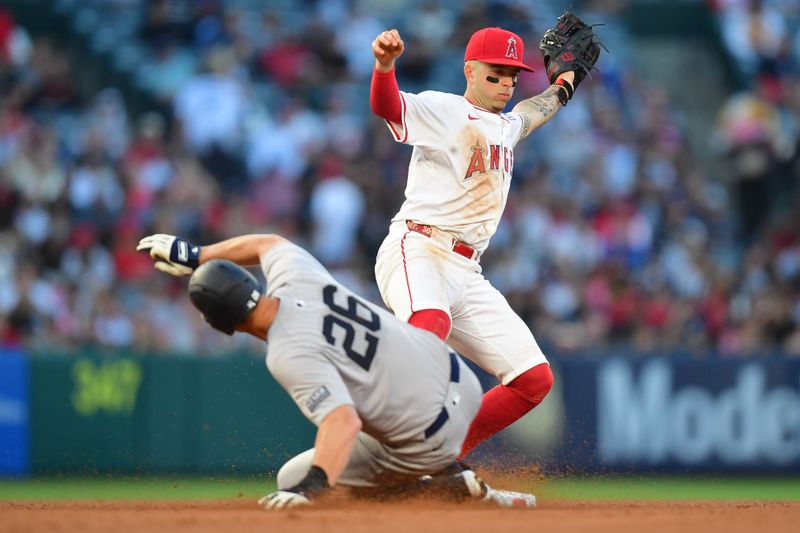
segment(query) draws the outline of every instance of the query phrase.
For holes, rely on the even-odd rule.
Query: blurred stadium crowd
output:
[[[375,253],[402,198],[410,149],[395,145],[383,123],[369,113],[368,93],[372,64],[370,42],[384,28],[399,27],[407,48],[397,67],[401,90],[463,92],[462,48],[473,31],[488,24],[508,27],[525,37],[527,61],[541,65],[536,43],[563,7],[557,2],[411,2],[382,0],[374,10],[348,0],[273,2],[202,0],[101,1],[104,26],[119,18],[136,21],[126,39],[138,44],[143,57],[133,74],[160,105],[134,115],[121,91],[111,86],[91,95],[79,90],[80,59],[64,52],[56,39],[31,34],[0,6],[0,344],[45,349],[85,346],[212,355],[251,341],[222,338],[205,326],[184,298],[183,282],[155,273],[148,258],[134,251],[139,238],[151,232],[175,233],[202,243],[250,232],[278,232],[308,247],[341,281],[373,301],[380,301],[372,271]],[[516,150],[514,182],[503,222],[482,261],[484,272],[528,323],[539,341],[564,353],[589,347],[643,351],[674,350],[730,356],[770,353],[800,354],[800,10],[797,1],[708,1],[715,12],[723,41],[746,83],[722,108],[715,138],[706,146],[688,146],[684,116],[661,87],[649,85],[625,66],[634,46],[617,20],[622,1],[574,2],[574,8],[590,22],[605,21],[600,31],[613,54],[601,56],[600,73],[584,83],[569,106]],[[547,83],[542,71],[521,77],[516,98],[537,94]],[[714,149],[723,165],[719,176],[706,175],[693,154]],[[678,73],[692,90],[692,73]]]

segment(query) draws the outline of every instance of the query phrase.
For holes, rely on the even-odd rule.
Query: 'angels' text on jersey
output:
[[[513,172],[513,150],[499,145],[489,145],[489,164],[488,166],[490,170],[499,170],[500,166],[500,155],[502,147],[503,159],[503,169],[505,173],[510,174]],[[483,146],[476,142],[476,144],[470,147],[472,154],[464,179],[469,179],[476,173],[482,174],[486,172],[486,151]]]
[[[517,113],[494,113],[474,105],[462,96],[434,91],[426,91],[419,94],[401,92],[402,124],[387,123],[396,141],[414,145],[405,193],[406,199],[393,221],[411,220],[419,223],[436,226],[481,251],[485,250],[498,225],[506,204],[514,161],[513,149],[519,140],[523,124],[523,118]]]

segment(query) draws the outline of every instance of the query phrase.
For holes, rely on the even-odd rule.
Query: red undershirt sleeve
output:
[[[400,93],[395,74],[394,67],[390,72],[382,73],[373,68],[373,74],[371,83],[370,98],[371,108],[374,114],[384,119],[394,123],[401,123],[402,119],[402,107]]]

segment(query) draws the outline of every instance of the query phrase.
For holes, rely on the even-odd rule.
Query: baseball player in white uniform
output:
[[[517,104],[509,114],[503,111],[513,94],[520,70],[534,71],[522,61],[525,46],[518,34],[499,28],[485,28],[473,34],[466,48],[464,70],[467,86],[464,96],[433,91],[411,94],[399,90],[394,73],[395,62],[405,48],[397,29],[383,32],[372,43],[376,61],[371,88],[372,112],[385,119],[394,140],[413,146],[404,201],[378,253],[375,274],[384,303],[402,320],[433,332],[464,355],[498,378],[500,384],[484,395],[480,411],[471,425],[462,451],[461,458],[477,444],[515,421],[541,402],[554,384],[549,364],[526,324],[517,316],[505,299],[481,274],[480,260],[497,228],[506,203],[514,165],[514,148],[534,130],[551,119],[572,95],[573,71],[563,73],[545,92]]]
[[[248,235],[201,247],[171,235],[158,234],[142,238],[136,250],[149,252],[157,269],[177,276],[190,274],[189,297],[211,326],[230,335],[239,330],[269,342],[266,366],[304,414],[318,429],[314,447],[287,462],[278,472],[278,490],[259,500],[268,509],[308,503],[335,485],[365,488],[411,486],[415,491],[444,488],[458,496],[483,499],[504,506],[535,506],[533,495],[491,489],[470,471],[454,472],[452,468],[468,428],[480,405],[481,387],[474,373],[436,336],[403,323],[393,315],[360,298],[334,280],[328,271],[305,250],[276,235]],[[266,293],[253,275],[239,265],[260,265],[266,280]]]

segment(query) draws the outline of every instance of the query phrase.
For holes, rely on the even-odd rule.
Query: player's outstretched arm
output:
[[[177,236],[165,234],[155,234],[142,238],[137,246],[137,251],[148,252],[155,263],[156,269],[174,276],[182,276],[191,274],[200,264],[213,259],[227,259],[243,266],[250,266],[259,264],[261,256],[286,239],[273,234],[258,234],[235,237],[218,243],[202,247]]]
[[[606,49],[595,34],[592,26],[587,24],[572,12],[567,11],[557,19],[555,27],[547,29],[539,45],[544,61],[547,76],[552,85],[541,94],[520,103],[513,109],[523,116],[524,123],[521,138],[525,138],[529,133],[552,118],[561,106],[566,105],[583,79],[589,75],[599,57],[601,49]]]
[[[234,262],[242,266],[253,266],[259,264],[261,256],[269,251],[277,245],[285,241],[284,237],[274,234],[251,234],[235,237],[210,245],[201,248],[199,260],[201,264],[214,259],[226,259]]]
[[[521,140],[527,137],[531,132],[544,124],[554,117],[555,115],[562,106],[562,100],[558,93],[564,90],[560,85],[553,84],[540,94],[524,100],[520,102],[514,107],[512,111],[521,115],[523,119],[523,125],[520,137]],[[573,72],[565,72],[558,79],[571,83],[574,76]]]

